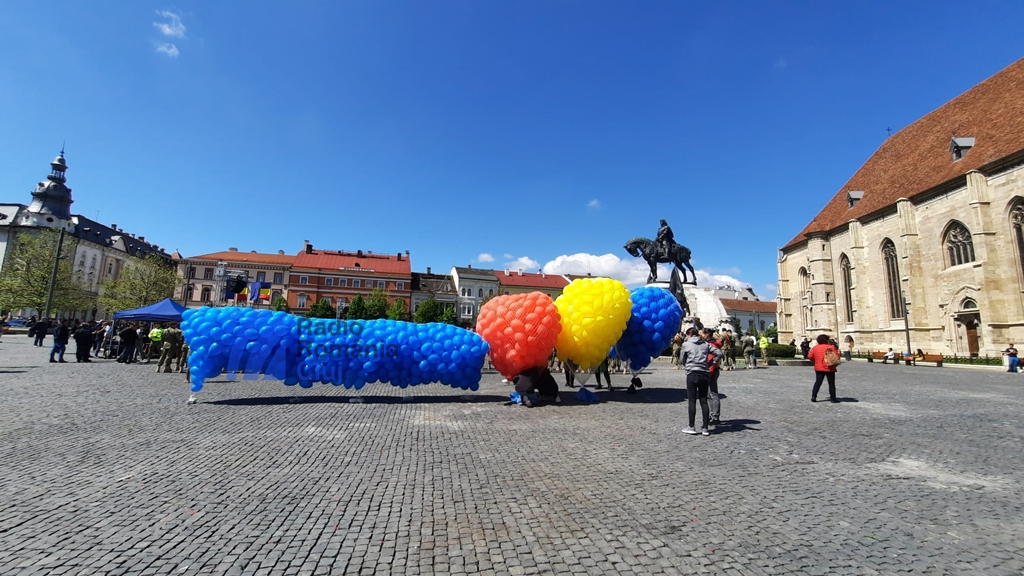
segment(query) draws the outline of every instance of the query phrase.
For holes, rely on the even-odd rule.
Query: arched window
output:
[[[965,298],[961,304],[961,311],[977,310],[978,308],[976,301],[971,298]]]
[[[1020,274],[1024,277],[1024,230],[1021,229],[1024,227],[1024,202],[1018,202],[1016,206],[1011,210],[1010,217],[1010,221],[1017,250],[1018,264]]]
[[[948,266],[954,266],[975,261],[975,258],[971,234],[964,225],[959,222],[954,221],[948,227],[944,238],[943,243],[948,255]]]
[[[805,295],[810,289],[809,274],[805,268],[801,267],[798,272],[800,283],[800,289],[802,294]]]
[[[282,295],[281,291],[277,290],[273,291],[271,297],[271,301],[272,303],[276,300],[282,296]]]
[[[898,261],[898,255],[894,244],[891,240],[887,239],[883,242],[882,249],[887,293],[891,318],[896,319],[901,319],[904,315],[904,311],[902,301],[902,294]]]
[[[844,253],[840,258],[840,266],[842,283],[843,297],[846,319],[847,323],[854,323],[853,310],[853,290],[852,267],[848,258]]]
[[[483,290],[484,289],[480,288],[478,290],[478,298],[482,298],[483,296]]]

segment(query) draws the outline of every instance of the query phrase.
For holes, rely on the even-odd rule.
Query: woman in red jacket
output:
[[[808,359],[813,361],[815,373],[815,382],[812,391],[812,402],[817,402],[817,395],[824,379],[827,379],[829,388],[830,402],[835,403],[839,402],[836,396],[835,380],[836,366],[830,366],[826,361],[826,352],[831,350],[835,355],[838,361],[838,350],[833,346],[829,344],[829,337],[823,333],[816,338],[817,345],[810,350],[807,356]]]

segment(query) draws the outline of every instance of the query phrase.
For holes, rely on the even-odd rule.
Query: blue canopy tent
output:
[[[128,320],[158,322],[180,322],[182,319],[182,312],[186,309],[169,298],[160,302],[140,308],[132,310],[127,310],[116,312],[113,316],[115,320]]]

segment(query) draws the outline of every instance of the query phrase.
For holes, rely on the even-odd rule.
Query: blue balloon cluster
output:
[[[672,338],[679,329],[683,314],[681,307],[674,296],[669,291],[655,287],[642,287],[633,289],[630,293],[632,305],[631,315],[626,328],[616,346],[620,356],[627,361],[630,369],[635,372],[647,367],[653,358],[659,356],[670,344]]]
[[[191,350],[189,360],[193,393],[201,390],[204,381],[227,370],[230,379],[238,371],[244,372],[247,378],[257,378],[259,374],[306,388],[320,382],[360,389],[366,384],[379,381],[402,387],[437,382],[466,390],[478,390],[484,359],[489,349],[487,343],[473,332],[445,324],[417,324],[392,320],[346,321],[301,318],[282,312],[229,307],[186,310],[183,314],[182,330]]]

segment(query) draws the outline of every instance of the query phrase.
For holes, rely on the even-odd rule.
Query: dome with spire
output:
[[[71,189],[67,187],[65,173],[67,166],[62,148],[61,152],[51,164],[52,170],[46,181],[40,182],[32,193],[33,200],[29,207],[27,212],[51,214],[55,217],[65,220],[71,219],[70,206],[73,202],[71,195]]]

